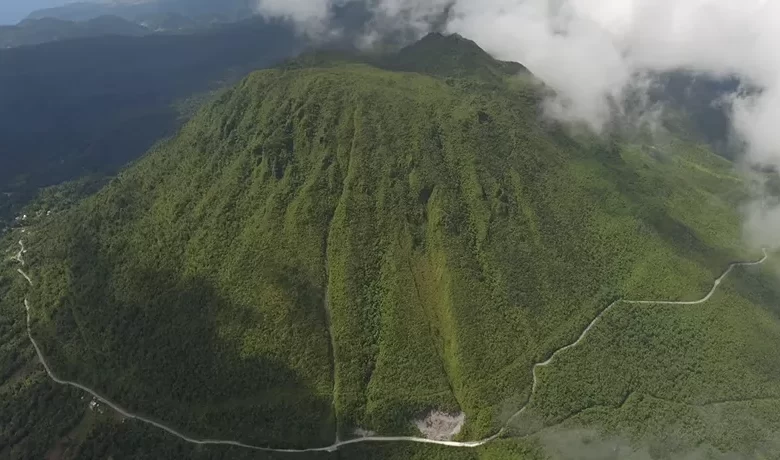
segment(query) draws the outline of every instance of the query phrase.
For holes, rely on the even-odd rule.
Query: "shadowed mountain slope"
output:
[[[731,261],[753,255],[741,246],[737,205],[747,194],[728,162],[701,147],[676,140],[650,147],[575,135],[538,118],[539,88],[522,66],[492,60],[463,38],[432,36],[381,63],[385,70],[363,63],[299,64],[252,74],[200,112],[172,139],[158,145],[94,196],[43,223],[29,238],[29,264],[37,285],[30,291],[35,333],[54,366],[64,376],[84,382],[126,406],[200,436],[297,447],[330,445],[337,434],[346,439],[358,428],[383,434],[417,434],[412,422],[435,410],[466,415],[466,424],[458,438],[473,440],[493,434],[532,396],[532,367],[575,339],[604,308],[619,298],[698,300]],[[541,420],[559,421],[580,409],[565,397],[560,381],[533,403]],[[648,372],[643,392],[665,374]],[[650,317],[647,321],[666,333],[664,323]],[[675,351],[685,354],[684,343],[676,342]],[[522,432],[539,421],[523,421]],[[507,458],[515,448],[505,443]]]

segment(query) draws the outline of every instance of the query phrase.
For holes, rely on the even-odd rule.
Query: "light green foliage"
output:
[[[552,365],[539,371],[540,386],[529,409],[528,417],[549,426],[570,419],[571,426],[590,426],[628,435],[637,444],[656,444],[665,439],[674,440],[669,449],[707,444],[723,452],[754,453],[770,447],[767,443],[780,429],[780,419],[776,415],[780,397],[780,368],[776,356],[780,338],[777,304],[780,294],[776,286],[776,268],[736,268],[709,302],[698,305],[640,305],[620,304],[603,317],[583,344],[560,355]],[[778,452],[775,445],[769,455],[776,456]]]

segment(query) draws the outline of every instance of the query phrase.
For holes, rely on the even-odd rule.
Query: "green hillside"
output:
[[[616,299],[699,300],[731,262],[761,257],[741,243],[739,206],[748,190],[729,162],[700,146],[673,139],[652,146],[574,134],[537,116],[543,90],[521,66],[492,60],[472,43],[459,37],[434,36],[374,65],[307,58],[279,69],[254,73],[199,113],[174,138],[159,145],[97,193],[66,212],[50,217],[26,235],[29,271],[37,283],[28,293],[33,310],[33,331],[58,374],[97,389],[124,406],[199,437],[234,439],[277,447],[316,447],[352,437],[357,428],[385,435],[420,435],[412,422],[433,410],[465,414],[467,423],[456,439],[477,440],[496,433],[530,398],[528,411],[513,420],[508,437],[474,450],[414,445],[359,445],[344,449],[344,458],[534,458],[551,448],[542,437],[512,437],[544,430],[589,428],[626,437],[635,446],[667,432],[676,418],[687,421],[683,449],[715,438],[736,419],[714,425],[689,417],[675,406],[780,396],[780,379],[770,354],[780,323],[768,307],[775,298],[770,279],[741,268],[708,303],[684,308],[619,305],[605,315],[585,341],[537,372],[541,382],[532,398],[532,367],[577,338],[593,319]],[[100,425],[89,434],[88,450],[111,442],[129,458],[138,438],[166,444],[151,427]],[[22,280],[9,269],[8,298],[1,306],[13,318],[8,334],[23,342]],[[742,430],[718,450],[752,450],[765,438]],[[773,407],[757,402],[756,415],[745,405],[740,417],[758,416]],[[16,372],[31,355],[29,350],[6,369],[7,376]],[[770,416],[755,419],[770,433],[776,428]]]
[[[776,351],[780,345],[780,324],[777,317],[780,293],[777,288],[777,261],[766,268],[739,268],[708,303],[693,306],[623,305],[605,318],[583,345],[561,356],[553,366],[539,375],[542,383],[525,421],[518,421],[517,428],[523,431],[532,418],[552,427],[565,420],[564,427],[581,426],[607,427],[637,441],[653,439],[655,454],[681,457],[684,449],[699,445],[716,452],[740,453],[736,458],[776,458],[779,446],[771,443],[780,429],[780,368]]]

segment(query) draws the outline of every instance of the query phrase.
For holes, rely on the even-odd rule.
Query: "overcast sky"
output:
[[[0,24],[15,24],[21,20],[33,11],[43,8],[65,4],[68,0],[0,0]]]

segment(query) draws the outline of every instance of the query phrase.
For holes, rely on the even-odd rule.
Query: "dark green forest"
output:
[[[463,37],[433,34],[393,55],[356,57],[336,52],[310,53],[274,69],[253,73],[197,111],[181,129],[104,184],[97,180],[47,190],[36,206],[62,209],[4,237],[9,257],[25,239],[27,270],[36,282],[30,289],[6,256],[0,289],[3,416],[0,458],[38,458],[55,451],[68,458],[298,458],[225,447],[190,446],[152,427],[88,408],[80,393],[50,384],[25,339],[23,297],[32,304],[33,332],[58,375],[96,388],[128,409],[162,420],[193,436],[233,439],[281,448],[327,446],[362,429],[385,435],[419,435],[413,423],[433,410],[465,414],[466,423],[456,440],[476,440],[494,434],[527,402],[529,409],[513,421],[504,437],[475,450],[411,444],[353,445],[335,454],[307,455],[299,458],[486,459],[567,458],[562,445],[604,448],[614,459],[643,454],[656,458],[779,455],[771,443],[780,426],[775,415],[780,382],[774,357],[780,334],[774,266],[736,269],[710,301],[690,307],[618,305],[593,328],[592,335],[537,373],[541,384],[532,395],[532,367],[574,340],[601,311],[617,299],[697,300],[703,297],[731,262],[761,257],[741,239],[739,206],[751,195],[733,164],[697,141],[670,133],[662,142],[575,133],[538,115],[546,89],[521,65],[497,61]]]
[[[286,26],[255,19],[229,26],[188,34],[135,37],[110,36],[61,41],[37,46],[0,50],[0,194],[0,222],[7,221],[42,188],[89,174],[112,175],[131,160],[139,157],[156,142],[175,133],[188,114],[180,109],[190,99],[202,99],[210,93],[233,83],[251,71],[275,64],[300,50],[301,42]]]

